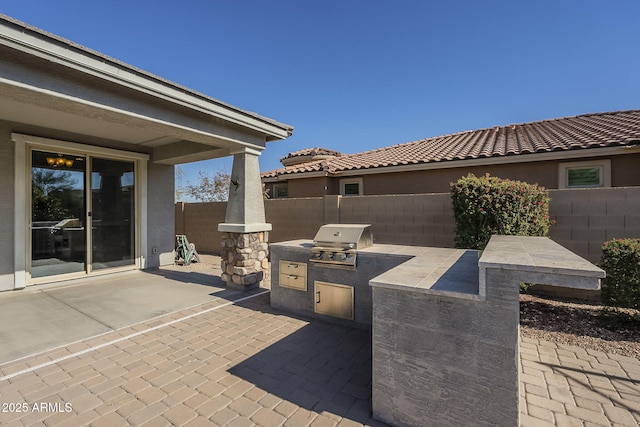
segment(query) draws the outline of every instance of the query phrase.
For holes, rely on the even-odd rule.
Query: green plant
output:
[[[484,249],[493,234],[507,235],[547,236],[551,222],[549,215],[549,197],[547,192],[543,187],[533,184],[494,177],[487,175],[480,177],[470,174],[451,184],[451,194],[456,225],[455,245],[459,248]]]
[[[602,247],[603,254],[601,262],[601,266],[606,272],[606,277],[602,283],[601,297],[604,304],[612,306],[640,309],[640,239],[614,239],[604,243]]]
[[[520,282],[519,287],[520,292],[521,294],[525,294],[529,293],[529,288],[535,284],[532,283]]]

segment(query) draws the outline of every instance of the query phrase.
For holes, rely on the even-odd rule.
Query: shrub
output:
[[[492,235],[497,234],[506,235],[547,236],[551,222],[549,216],[549,196],[545,189],[536,185],[489,176],[479,177],[470,174],[451,184],[451,194],[456,225],[455,245],[459,248],[484,249]]]
[[[601,297],[604,304],[612,306],[640,309],[640,239],[616,239],[605,242],[602,248],[603,254],[601,263],[601,267],[606,271],[606,277],[602,283]]]

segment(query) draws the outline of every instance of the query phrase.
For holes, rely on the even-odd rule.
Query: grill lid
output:
[[[319,247],[350,249],[360,249],[373,245],[373,240],[370,224],[327,224],[321,226],[314,238],[314,246]]]

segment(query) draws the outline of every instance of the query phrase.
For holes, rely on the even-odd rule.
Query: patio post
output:
[[[260,151],[244,147],[230,154],[234,155],[225,222],[218,225],[218,231],[222,232],[221,277],[226,283],[229,288],[248,290],[258,287],[261,283],[268,268],[268,233],[272,228],[271,224],[266,223],[263,197],[258,158]]]

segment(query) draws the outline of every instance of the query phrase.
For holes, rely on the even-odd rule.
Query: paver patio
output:
[[[0,426],[91,426],[145,425],[152,426],[249,425],[272,426],[338,426],[383,425],[371,418],[371,341],[369,332],[300,318],[271,309],[268,291],[263,289],[235,303],[222,298],[185,310],[0,366]],[[554,425],[561,426],[632,426],[640,424],[640,360],[523,338],[521,345],[521,425],[526,426]]]

